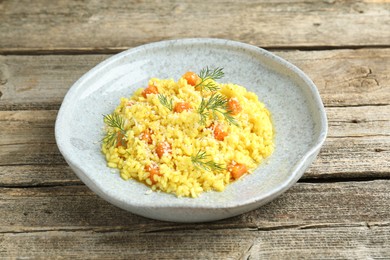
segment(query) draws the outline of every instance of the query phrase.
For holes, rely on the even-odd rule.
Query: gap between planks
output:
[[[167,226],[140,230],[138,229],[130,228],[127,226],[99,227],[78,227],[56,228],[36,228],[0,231],[0,234],[19,234],[38,233],[61,232],[86,232],[91,231],[95,233],[116,233],[127,232],[137,234],[167,233],[184,232],[189,232],[200,231],[205,232],[222,231],[220,232],[228,231],[226,232],[232,231],[265,232],[283,230],[287,230],[334,229],[357,228],[373,229],[377,228],[390,227],[390,221],[384,221],[382,222],[367,222],[345,223],[327,223],[305,224],[285,224],[269,226],[247,226],[239,225],[233,226],[225,225],[212,227],[207,223],[196,223],[186,224],[170,222],[166,222]]]
[[[322,178],[324,177],[315,177],[311,176],[305,177],[301,177],[296,183],[317,184],[325,184],[338,183],[361,182],[370,182],[384,180],[390,180],[390,175],[388,176],[382,176],[374,177],[370,176],[356,177],[346,177],[342,178],[328,177]],[[75,176],[75,178],[71,180],[55,182],[41,183],[31,183],[33,184],[27,183],[23,184],[23,183],[8,184],[0,183],[0,189],[32,189],[49,188],[72,187],[83,186],[87,186]]]
[[[74,48],[76,49],[69,48],[65,49],[61,48],[45,49],[11,49],[0,49],[0,55],[11,56],[28,56],[65,55],[63,56],[70,55],[74,56],[81,55],[114,55],[127,50],[142,46],[141,44],[137,46],[128,46],[113,48],[104,48],[100,49],[96,48]],[[383,49],[390,48],[390,45],[354,45],[332,46],[333,45],[325,46],[274,46],[270,45],[265,47],[259,46],[255,46],[271,52],[298,51],[321,51],[344,50],[353,50],[376,49]]]

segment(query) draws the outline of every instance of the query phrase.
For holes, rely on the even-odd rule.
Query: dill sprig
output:
[[[195,88],[199,87],[201,92],[205,89],[209,90],[210,91],[215,91],[219,89],[215,82],[217,79],[221,79],[224,75],[223,68],[209,69],[211,68],[208,67],[204,68],[200,71],[199,76],[201,80],[201,82],[196,85]]]
[[[166,96],[162,94],[159,94],[158,97],[159,100],[162,105],[166,107],[171,111],[173,110],[173,99],[168,100]]]
[[[201,124],[205,124],[207,118],[210,114],[210,110],[211,111],[212,117],[215,118],[217,117],[217,113],[219,113],[223,115],[226,121],[230,124],[238,125],[235,119],[231,114],[231,112],[228,108],[228,102],[227,98],[226,98],[220,94],[213,93],[208,100],[202,97],[202,100],[200,105],[198,109],[198,113],[200,114],[201,120]]]
[[[226,169],[223,166],[222,168],[222,164],[219,164],[211,160],[206,161],[208,156],[206,153],[199,150],[197,154],[195,156],[191,156],[191,160],[194,165],[196,168],[200,168],[209,171],[213,171],[220,172]]]
[[[107,134],[103,139],[103,143],[104,143],[108,146],[112,146],[116,145],[118,137],[118,132],[110,132],[112,133],[107,133]]]
[[[125,121],[124,121],[123,117],[122,117],[116,113],[112,113],[114,114],[103,115],[104,119],[104,121],[108,126],[120,129],[120,130],[124,131],[124,125]]]
[[[124,142],[123,138],[126,137],[126,132],[124,128],[125,122],[125,120],[121,116],[116,113],[112,113],[114,114],[103,115],[103,119],[106,124],[113,129],[109,130],[106,135],[103,139],[103,142],[108,146],[113,146],[117,144],[118,140],[120,141],[120,145],[124,146]]]

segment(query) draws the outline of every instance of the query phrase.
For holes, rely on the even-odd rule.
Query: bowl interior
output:
[[[322,142],[325,126],[323,107],[311,82],[306,78],[293,66],[259,48],[243,44],[220,40],[188,40],[184,41],[171,41],[143,46],[118,54],[103,62],[83,76],[70,90],[65,98],[59,113],[56,126],[56,136],[59,147],[67,161],[74,167],[80,169],[78,176],[98,193],[107,199],[119,203],[152,207],[230,207],[243,204],[247,201],[266,197],[278,191],[290,181],[299,178],[294,168],[312,148]],[[100,150],[103,124],[102,115],[111,113],[118,104],[121,96],[130,96],[138,88],[147,86],[148,79],[152,77],[178,79],[186,70],[199,71],[206,66],[224,68],[225,76],[220,82],[239,84],[256,93],[260,99],[271,112],[275,130],[275,152],[254,173],[228,186],[224,192],[206,192],[196,199],[182,198],[178,199],[174,195],[162,193],[144,194],[150,188],[134,180],[124,181],[120,178],[118,172],[107,167],[105,159]]]

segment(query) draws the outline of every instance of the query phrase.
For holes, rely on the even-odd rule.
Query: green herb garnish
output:
[[[201,80],[201,82],[196,85],[195,88],[199,88],[201,92],[205,89],[209,90],[210,91],[215,91],[219,89],[215,82],[217,79],[221,79],[224,75],[223,68],[217,68],[213,70],[209,69],[209,67],[206,67],[200,71],[199,76]]]
[[[208,100],[202,97],[202,100],[200,105],[198,109],[198,113],[200,114],[201,118],[201,124],[205,124],[207,118],[210,114],[210,110],[211,111],[212,117],[215,118],[217,117],[217,113],[221,113],[229,123],[238,126],[238,125],[235,119],[231,114],[231,112],[228,108],[227,103],[228,105],[228,100],[223,96],[220,94],[213,93]]]
[[[104,121],[108,126],[112,128],[107,133],[103,140],[104,143],[109,146],[113,146],[117,144],[118,140],[119,141],[121,146],[125,146],[125,142],[124,138],[127,137],[126,132],[124,128],[125,121],[124,121],[123,117],[122,117],[115,113],[111,114],[105,115],[103,115],[104,119]]]
[[[158,97],[159,100],[162,105],[166,107],[171,111],[173,110],[173,99],[168,100],[166,96],[162,94],[159,94]]]
[[[206,162],[208,155],[207,156],[206,152],[202,152],[199,150],[197,154],[195,156],[191,156],[191,160],[194,165],[196,168],[200,168],[209,171],[213,171],[220,172],[226,169],[221,165],[211,160],[207,161]]]

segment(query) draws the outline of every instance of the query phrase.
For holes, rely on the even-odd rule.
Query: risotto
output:
[[[198,197],[203,191],[223,191],[227,185],[253,171],[261,162],[273,152],[273,128],[269,112],[258,99],[257,95],[236,84],[225,84],[216,82],[223,77],[223,70],[205,68],[198,74],[191,72],[185,73],[179,80],[151,78],[147,87],[138,89],[130,98],[123,97],[113,113],[104,116],[105,128],[105,136],[102,143],[102,151],[105,155],[109,167],[118,168],[123,180],[135,179],[151,187],[155,191],[163,191],[177,196]]]

